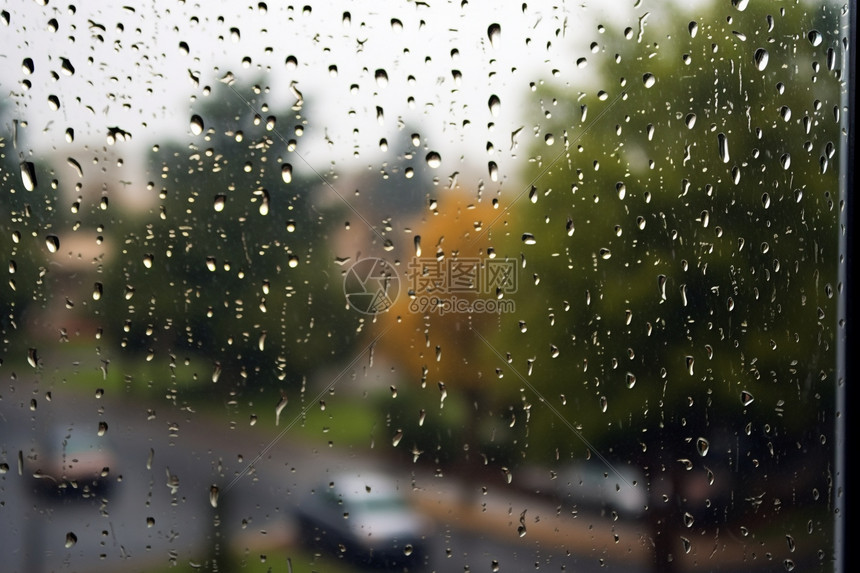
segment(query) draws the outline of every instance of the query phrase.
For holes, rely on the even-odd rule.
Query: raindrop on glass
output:
[[[192,116],[190,122],[190,130],[193,135],[201,135],[204,129],[204,125],[203,118],[196,114]]]
[[[55,253],[59,250],[60,244],[59,238],[55,235],[48,235],[45,239],[46,246],[49,252]]]
[[[728,163],[730,159],[727,136],[722,132],[718,134],[718,151],[720,159],[723,163]]]
[[[20,164],[21,177],[25,190],[30,191],[36,190],[37,182],[34,163],[27,161],[25,161]]]
[[[819,46],[823,40],[823,36],[817,29],[813,29],[809,31],[807,36],[812,46]]]
[[[765,70],[768,64],[769,55],[766,49],[762,48],[758,48],[755,52],[753,57],[754,63],[757,69],[761,71]]]
[[[498,48],[500,39],[501,31],[501,26],[497,23],[493,23],[488,27],[487,34],[490,43],[494,48]]]
[[[386,70],[380,68],[376,70],[374,75],[377,85],[381,88],[387,87],[389,79]]]
[[[488,107],[491,113],[495,117],[499,116],[500,111],[500,105],[501,107],[500,98],[494,94],[489,97],[488,103]]]
[[[75,533],[70,531],[66,533],[64,546],[66,548],[70,548],[74,546],[77,542],[77,537]]]

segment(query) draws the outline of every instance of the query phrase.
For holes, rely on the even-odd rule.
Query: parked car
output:
[[[647,509],[649,501],[649,493],[644,473],[640,468],[627,464],[610,462],[609,466],[599,458],[575,463],[560,471],[555,482],[555,492],[562,504],[578,510],[617,512],[621,517],[640,518]]]
[[[409,505],[395,478],[377,473],[339,474],[313,491],[313,495],[303,498],[297,509],[300,532],[309,544],[332,551],[353,562],[399,570],[420,571],[427,559],[426,542],[430,522]]]
[[[76,491],[88,495],[98,491],[103,492],[107,489],[112,475],[116,475],[116,456],[108,438],[103,435],[103,427],[90,424],[71,424],[67,425],[55,425],[38,438],[36,447],[29,459],[30,474],[37,480],[36,487],[37,491],[62,492]]]

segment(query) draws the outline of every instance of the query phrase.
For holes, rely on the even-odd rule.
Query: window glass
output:
[[[844,327],[845,154],[848,142],[848,5],[826,2],[652,1],[560,3],[398,2],[74,4],[10,1],[0,9],[0,249],[7,271],[0,298],[0,534],[6,568],[16,571],[363,571],[373,567],[401,571],[711,571],[840,571],[843,460],[839,455]]]

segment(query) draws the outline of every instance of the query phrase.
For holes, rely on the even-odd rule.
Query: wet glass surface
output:
[[[0,197],[0,250],[8,270],[0,301],[0,541],[9,571],[364,571],[839,571],[845,463],[837,454],[843,435],[845,284],[848,5],[732,1],[569,3],[400,2],[77,4],[21,1],[0,8]],[[385,492],[385,504],[349,502]]]

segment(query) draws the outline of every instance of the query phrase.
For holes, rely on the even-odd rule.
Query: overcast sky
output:
[[[597,26],[630,26],[647,37],[649,20],[662,3],[637,0],[613,2],[509,2],[426,2],[351,3],[342,1],[281,3],[208,3],[150,2],[57,4],[18,0],[5,3],[9,24],[4,23],[0,89],[11,96],[5,122],[8,134],[12,117],[19,120],[17,152],[23,158],[66,146],[66,129],[73,128],[76,145],[105,146],[109,128],[118,127],[131,135],[131,142],[119,142],[114,149],[130,163],[153,144],[179,138],[194,139],[189,120],[209,97],[252,97],[246,86],[257,81],[272,91],[258,100],[277,110],[296,104],[292,84],[305,98],[300,114],[308,121],[297,152],[317,170],[375,166],[381,160],[380,138],[393,144],[416,129],[420,136],[420,153],[440,152],[439,175],[444,178],[468,165],[487,165],[487,142],[493,142],[493,158],[501,165],[514,153],[511,134],[522,128],[515,140],[526,141],[532,129],[524,124],[520,101],[534,82],[561,81],[575,93],[596,92],[591,65],[577,65],[577,58],[593,56],[588,44],[606,42]],[[287,139],[294,137],[295,117],[278,117],[277,132]],[[231,74],[238,94],[223,89],[209,94],[206,88]],[[500,32],[491,42],[490,29],[496,24]],[[55,109],[48,97],[55,96],[60,108]],[[490,101],[495,95],[500,105],[491,109]],[[293,161],[296,170],[305,168],[302,161]]]

